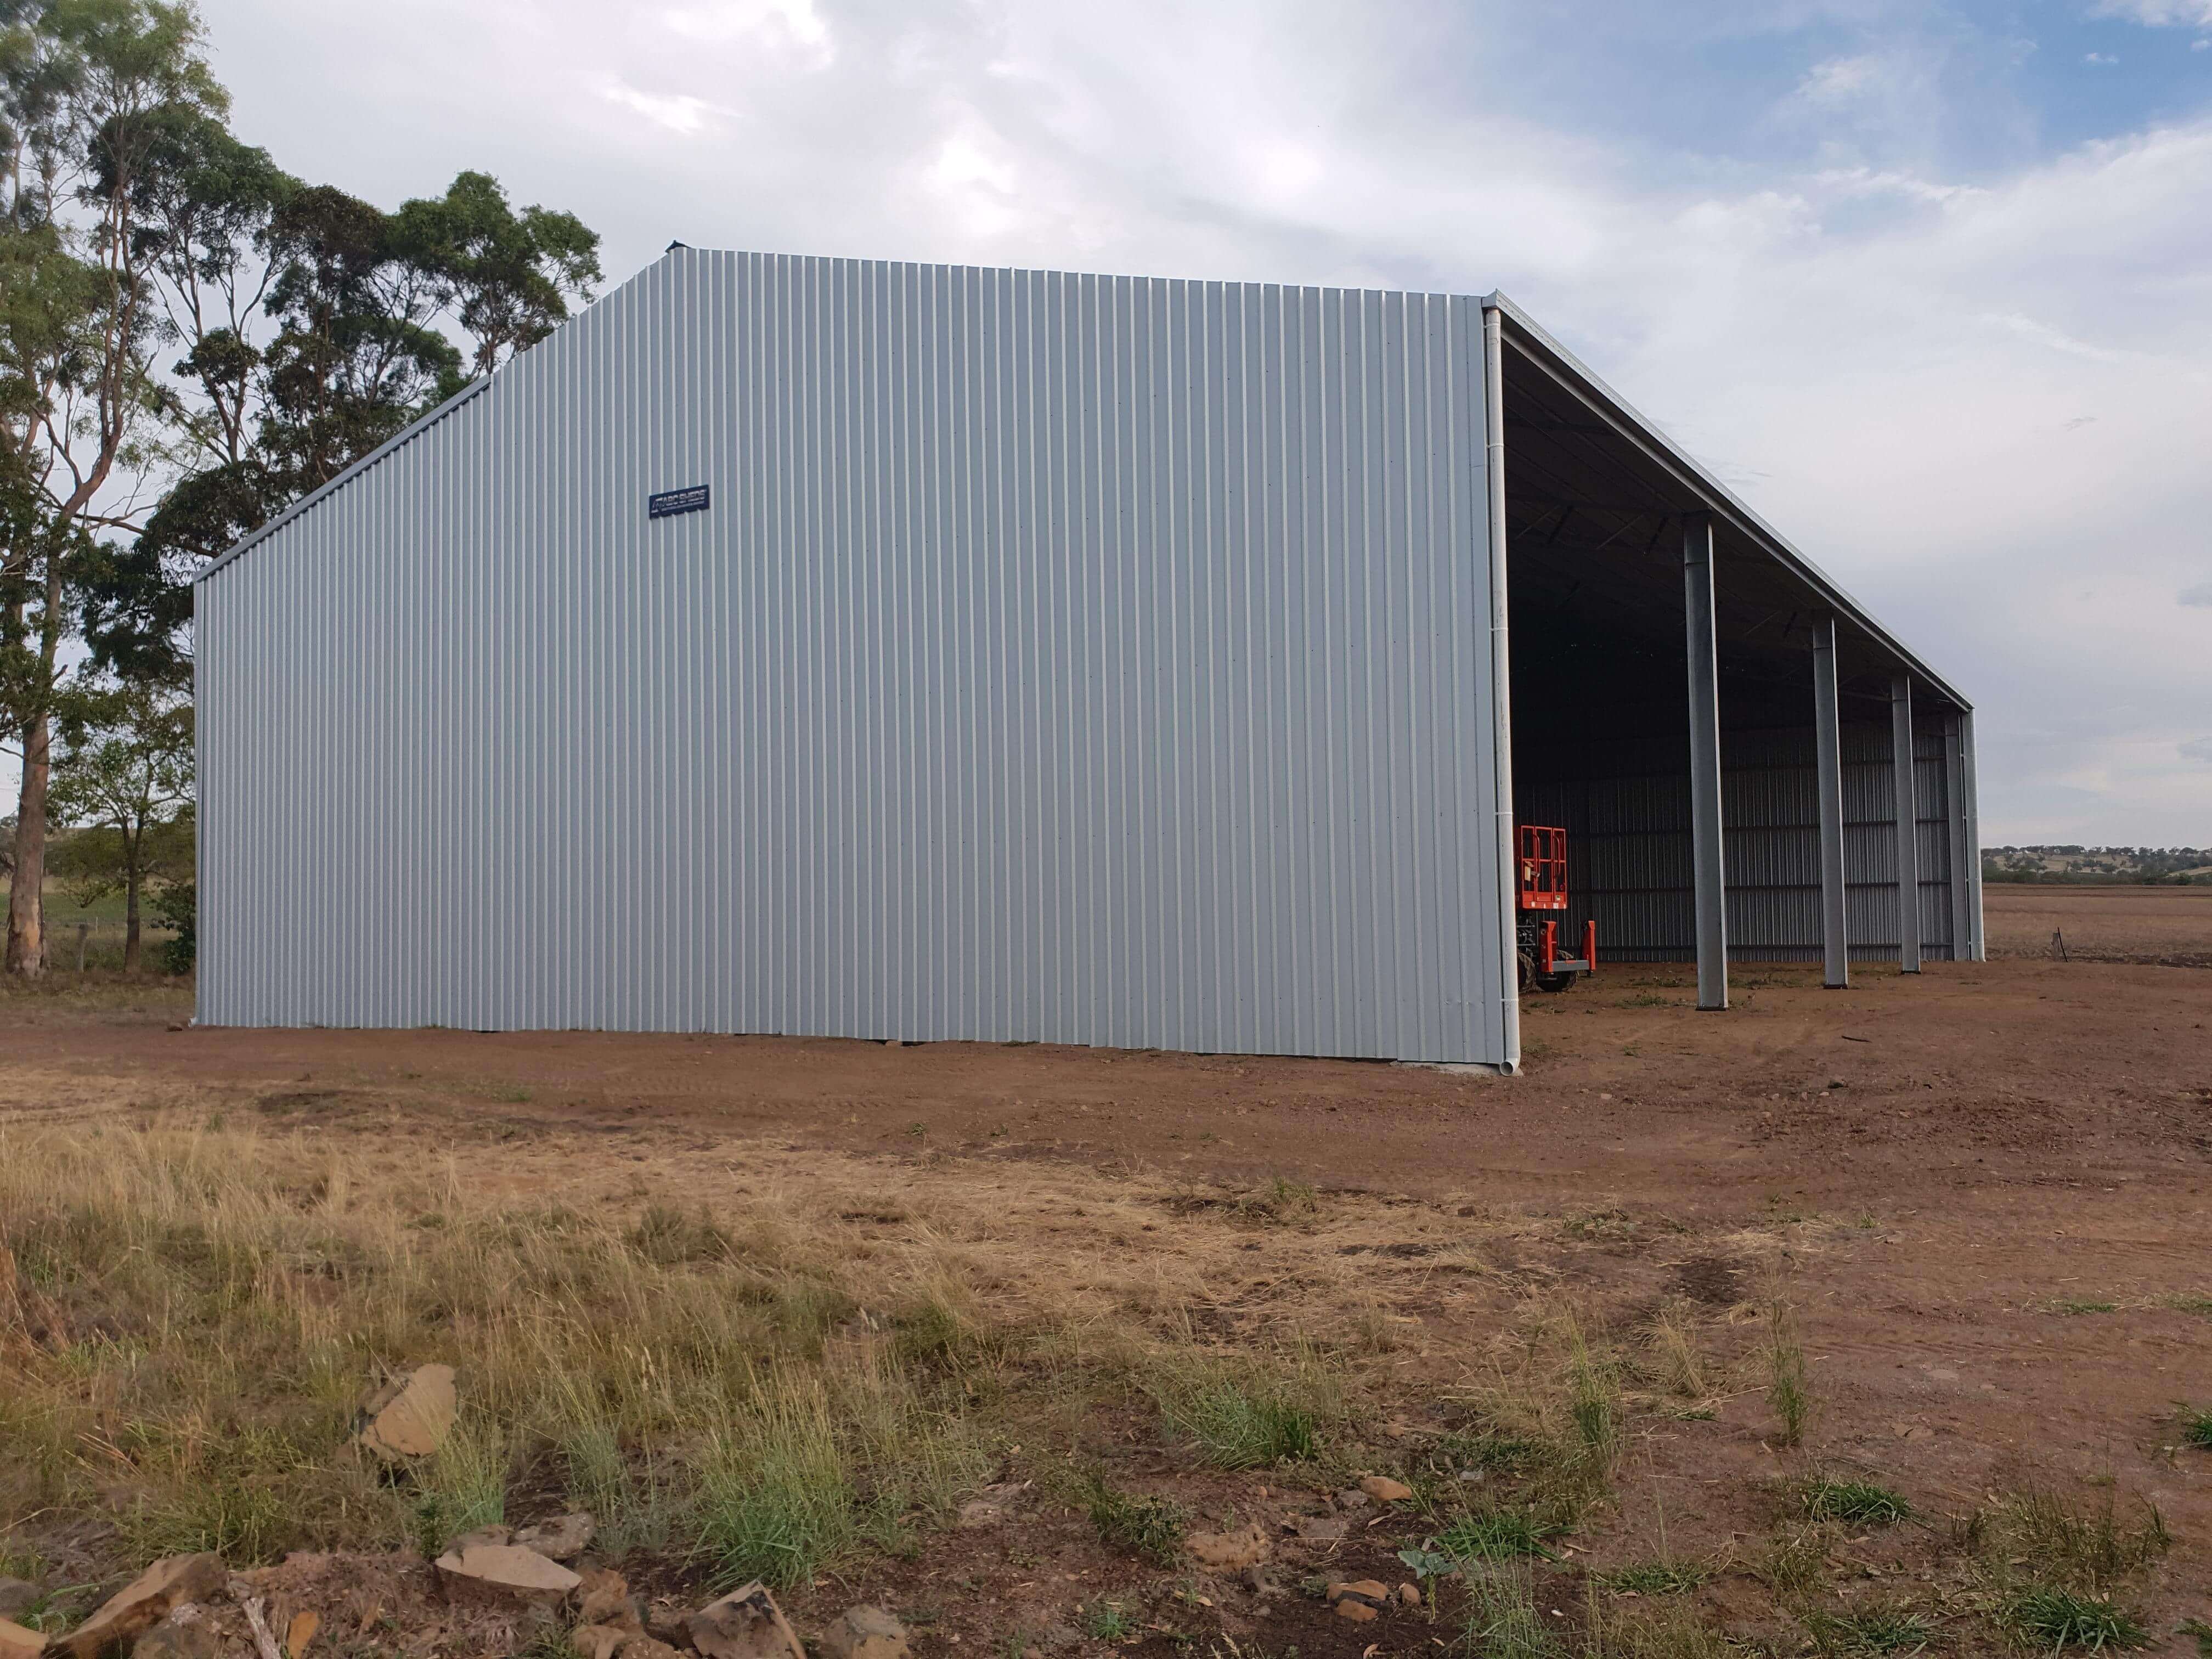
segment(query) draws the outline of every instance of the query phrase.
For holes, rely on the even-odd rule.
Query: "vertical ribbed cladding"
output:
[[[1684,961],[1695,956],[1687,771],[1679,738],[1589,742],[1556,762],[1573,775],[1517,786],[1522,822],[1559,824],[1569,830],[1577,886],[1566,927],[1571,937],[1588,915],[1599,923],[1601,961]],[[1723,732],[1723,784],[1729,957],[1741,961],[1816,960],[1821,952],[1814,735],[1809,729]],[[1899,936],[1889,727],[1869,723],[1842,726],[1849,933],[1853,960],[1894,959]],[[1929,960],[1948,959],[1952,949],[1949,836],[1943,732],[1929,727],[1917,732],[1923,939]]]
[[[198,597],[204,826],[203,1016],[216,1023],[728,1030],[924,1039],[981,1038],[1495,1061],[1501,1060],[1480,304],[1464,299],[680,252],[648,270],[204,581]],[[648,521],[647,494],[702,483],[709,511]]]

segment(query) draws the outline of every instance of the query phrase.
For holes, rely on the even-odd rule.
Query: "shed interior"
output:
[[[1936,961],[1969,955],[1966,884],[1953,884],[1970,843],[1960,767],[1971,763],[1955,703],[1900,651],[1774,548],[1750,515],[1713,510],[1713,493],[1635,417],[1539,340],[1508,325],[1503,351],[1514,800],[1518,822],[1568,830],[1571,902],[1561,939],[1577,942],[1585,918],[1596,920],[1600,962],[1695,960],[1684,550],[1686,515],[1711,512],[1729,958],[1744,962],[1820,960],[1823,951],[1814,657],[1815,622],[1835,615],[1849,957],[1856,961],[1898,960],[1901,939],[1892,690],[1899,674],[1911,678],[1918,859],[1917,909],[1923,956]]]

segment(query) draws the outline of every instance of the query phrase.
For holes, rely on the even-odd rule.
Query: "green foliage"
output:
[[[1434,1547],[1460,1561],[1504,1561],[1534,1556],[1557,1561],[1557,1555],[1543,1541],[1556,1530],[1519,1510],[1495,1509],[1474,1512],[1459,1517],[1436,1536]]]
[[[1538,1468],[1557,1457],[1556,1449],[1535,1437],[1506,1434],[1487,1430],[1446,1435],[1438,1443],[1438,1449],[1448,1460],[1462,1467],[1509,1475],[1523,1474]]]
[[[1118,1603],[1099,1599],[1079,1606],[1076,1617],[1077,1625],[1083,1633],[1097,1640],[1109,1642],[1120,1642],[1135,1634],[1138,1627],[1136,1620]]]
[[[1111,1486],[1101,1473],[1094,1472],[1084,1479],[1079,1497],[1103,1543],[1162,1566],[1173,1566],[1188,1522],[1182,1508],[1170,1498],[1133,1497]]]
[[[1856,1480],[1819,1480],[1808,1483],[1801,1494],[1807,1514],[1815,1520],[1834,1520],[1850,1526],[1892,1525],[1908,1518],[1913,1512],[1908,1502],[1894,1491],[1875,1483]]]
[[[1218,1468],[1237,1469],[1266,1468],[1285,1461],[1310,1459],[1316,1453],[1318,1441],[1314,1415],[1296,1403],[1225,1382],[1200,1389],[1191,1399],[1168,1411],[1169,1420],[1197,1443],[1206,1461]]]
[[[2003,1606],[2002,1620],[2024,1644],[2047,1654],[2073,1646],[2094,1651],[2139,1647],[2148,1641],[2148,1632],[2139,1615],[2104,1598],[2056,1588],[2037,1587],[2016,1594]]]
[[[1635,1565],[1595,1576],[1604,1589],[1645,1595],[1681,1595],[1701,1586],[1712,1577],[1711,1570],[1700,1565],[1665,1561]]]
[[[1591,1472],[1601,1478],[1611,1468],[1618,1452],[1618,1388],[1610,1367],[1592,1355],[1578,1329],[1571,1334],[1569,1414],[1576,1432],[1579,1457]]]
[[[2182,1437],[2185,1443],[2197,1448],[2212,1450],[2212,1408],[2185,1413],[2182,1419]]]
[[[466,1417],[434,1455],[422,1461],[413,1471],[416,1542],[426,1555],[434,1556],[458,1534],[496,1524],[504,1520],[507,1456],[503,1437],[489,1420]]]
[[[1461,1563],[1457,1559],[1434,1547],[1436,1540],[1432,1538],[1425,1540],[1421,1546],[1403,1548],[1397,1552],[1397,1559],[1419,1579],[1430,1580],[1450,1576],[1460,1570]]]
[[[1766,1399],[1778,1420],[1778,1441],[1787,1447],[1801,1443],[1813,1410],[1813,1395],[1809,1369],[1794,1310],[1778,1296],[1770,1301],[1763,1352],[1769,1379]]]
[[[1525,1563],[1469,1571],[1466,1575],[1467,1595],[1463,1605],[1462,1650],[1482,1659],[1554,1659],[1563,1650],[1536,1606],[1533,1577]]]
[[[1920,1652],[1936,1639],[1936,1630],[1924,1616],[1906,1607],[1876,1603],[1840,1613],[1820,1612],[1807,1620],[1816,1644],[1824,1652],[1881,1655]]]
[[[819,1388],[771,1387],[735,1427],[719,1436],[699,1468],[699,1550],[714,1565],[715,1581],[726,1586],[756,1579],[781,1589],[802,1583],[859,1535],[854,1489],[824,1395]]]
[[[1991,1559],[2003,1567],[2018,1559],[2031,1562],[2037,1577],[2048,1585],[2101,1596],[2162,1558],[2172,1540],[2160,1511],[2146,1501],[2140,1504],[2141,1518],[2131,1523],[2120,1516],[2116,1493],[2108,1487],[2088,1501],[2074,1501],[2050,1490],[2029,1491],[2003,1499],[1977,1517],[1977,1529]]]

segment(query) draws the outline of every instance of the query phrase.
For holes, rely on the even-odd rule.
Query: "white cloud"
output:
[[[2212,608],[2212,580],[2198,583],[2180,592],[2178,596],[2178,603],[2184,606],[2196,608]]]
[[[674,133],[688,137],[701,135],[720,125],[726,111],[690,94],[662,94],[646,92],[619,81],[603,88],[602,96],[646,118],[649,121]]]
[[[577,0],[385,0],[376,8],[204,0],[242,131],[295,170],[392,203],[482,166],[523,199],[573,209],[608,234],[607,270],[626,275],[668,242],[985,263],[1510,292],[1697,454],[1717,457],[1745,495],[1976,699],[1990,839],[2203,844],[2205,772],[2178,754],[2172,709],[2212,707],[2205,605],[2175,595],[2208,591],[2202,532],[2212,503],[2212,118],[2182,121],[1963,180],[1942,165],[1928,124],[1944,109],[1939,47],[1887,43],[1818,64],[1771,117],[1787,142],[1717,156],[1577,131],[1498,70],[1480,35],[1492,14],[1436,0],[1225,0],[1075,7],[1044,0],[673,0],[613,10]],[[2142,21],[2204,27],[2212,0],[2115,10]],[[1478,37],[1441,52],[1446,23]]]
[[[2033,319],[2015,314],[1986,314],[1978,320],[2005,329],[2051,349],[2105,362],[2118,361],[2121,354],[2083,342]]]
[[[708,46],[719,46],[739,42],[772,52],[791,65],[812,70],[826,69],[836,58],[836,44],[831,32],[813,0],[713,0],[708,3],[677,8],[661,14],[665,27],[678,36]]]
[[[2126,19],[2153,27],[2212,27],[2212,0],[2101,0],[2093,9],[2091,15]]]
[[[2201,737],[2182,742],[2178,745],[2179,753],[2185,758],[2201,762],[2212,763],[2212,737]]]
[[[2116,65],[2120,60],[2118,55],[2093,51],[2085,54],[2084,62],[2094,65]]]
[[[1870,55],[1833,58],[1815,64],[1800,82],[1794,94],[1802,100],[1820,105],[1836,105],[1858,99],[1878,88],[1883,80],[1881,59]]]
[[[1929,205],[1944,206],[1981,193],[1979,187],[1969,185],[1941,183],[1895,169],[1876,170],[1863,167],[1825,169],[1814,175],[1814,183],[1821,189],[1844,197],[1875,198],[1891,195]]]

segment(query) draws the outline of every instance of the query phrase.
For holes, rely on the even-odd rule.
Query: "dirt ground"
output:
[[[2060,957],[2092,959],[2212,968],[2212,884],[2185,887],[1990,884],[1986,889],[1985,924],[1989,954],[1994,957]]]
[[[191,1030],[175,993],[0,1003],[0,1127],[236,1099],[313,1133],[437,1145],[531,1191],[603,1179],[635,1164],[662,1180],[749,1178],[789,1192],[879,1190],[885,1227],[957,1191],[969,1218],[933,1221],[972,1251],[1045,1246],[1111,1280],[1149,1274],[1224,1327],[1283,1315],[1279,1286],[1309,1273],[1297,1318],[1324,1322],[1377,1290],[1403,1324],[1408,1395],[1464,1382],[1509,1304],[1571,1296],[1617,1316],[1680,1295],[1718,1312],[1753,1297],[1752,1276],[1780,1262],[1801,1310],[1820,1405],[1810,1449],[1792,1462],[1769,1445],[1756,1398],[1725,1401],[1712,1419],[1645,1425],[1612,1535],[1583,1542],[1597,1557],[1649,1555],[1655,1519],[1680,1547],[1715,1548],[1757,1524],[1751,1493],[1812,1462],[1879,1474],[1929,1515],[1963,1513],[1996,1490],[2100,1485],[2157,1505],[2176,1541],[2147,1607],[2156,1646],[2182,1653],[2178,1620],[2212,1617],[2212,1453],[2178,1445],[2178,1411],[2212,1405],[2212,974],[2191,967],[2094,960],[2101,928],[2113,953],[2212,962],[2212,892],[1990,889],[1991,941],[2024,949],[2052,917],[2086,951],[1931,967],[1917,979],[1862,967],[1848,991],[1824,992],[1811,969],[1740,969],[1729,1012],[1697,1012],[1687,969],[1622,969],[1526,1010],[1527,1074],[1512,1080],[1368,1063],[958,1044],[908,1046],[778,1038]],[[1049,1534],[1036,1556],[988,1540],[882,1566],[854,1589],[945,1603],[943,1632],[988,1645],[1006,1607],[1054,1589]],[[1326,1223],[1293,1237],[1165,1243],[1137,1212],[1278,1177],[1319,1188]],[[1322,1623],[1300,1634],[1307,1653],[1359,1653],[1373,1632]],[[1265,1486],[1245,1486],[1242,1512],[1267,1514]],[[1091,1211],[1111,1182],[1136,1208]]]

